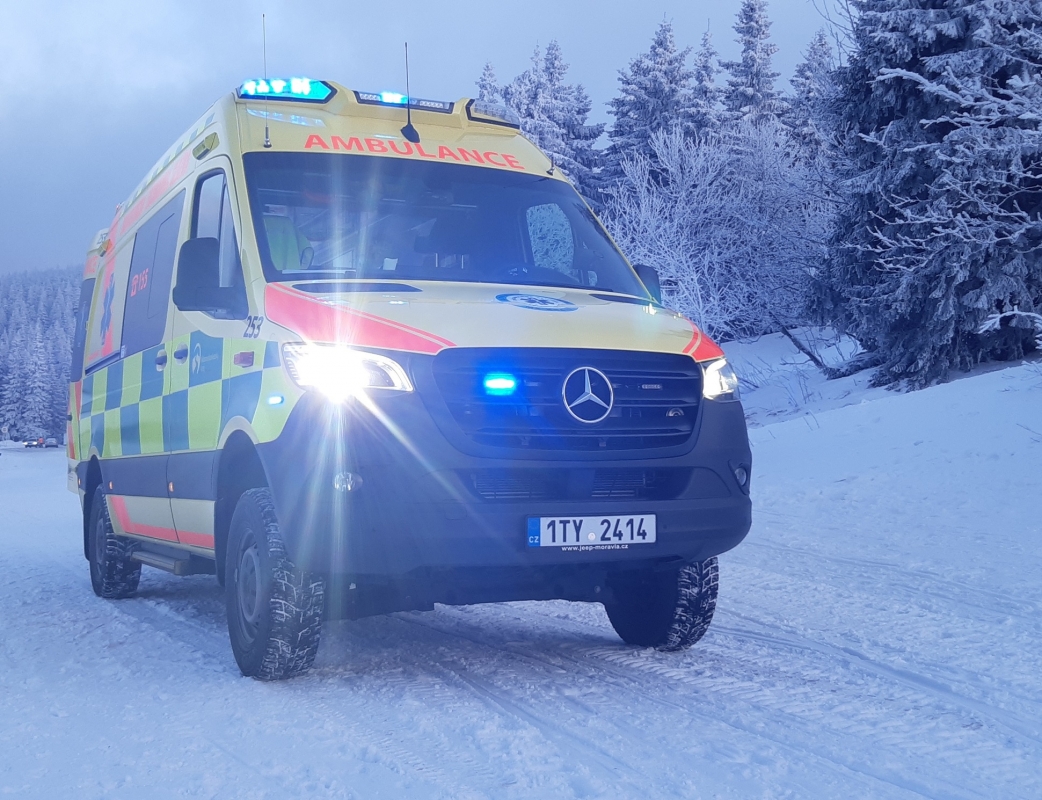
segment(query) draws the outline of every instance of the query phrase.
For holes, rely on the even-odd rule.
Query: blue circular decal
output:
[[[573,311],[577,309],[577,305],[565,300],[534,294],[501,294],[496,296],[497,301],[518,307],[544,311]]]

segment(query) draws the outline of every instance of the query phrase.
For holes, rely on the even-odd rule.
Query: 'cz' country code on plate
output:
[[[627,549],[630,545],[655,543],[656,539],[656,518],[654,514],[642,515],[618,515],[571,517],[532,517],[528,519],[528,547],[558,547],[581,550],[606,549]]]

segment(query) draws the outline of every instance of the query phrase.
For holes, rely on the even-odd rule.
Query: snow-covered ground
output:
[[[728,348],[741,369],[760,363],[759,387],[745,395],[753,419],[755,523],[747,542],[721,559],[721,597],[714,626],[695,649],[676,655],[627,647],[615,637],[600,606],[554,603],[449,608],[327,625],[317,668],[305,678],[274,685],[240,678],[227,644],[221,593],[212,577],[181,579],[146,569],[139,599],[112,602],[93,596],[81,547],[77,502],[66,490],[63,452],[6,450],[0,458],[0,793],[20,798],[313,797],[396,798],[763,798],[1039,798],[1042,790],[1042,366],[1028,364],[980,374],[910,395],[865,389],[864,375],[825,384],[799,364],[779,338]]]

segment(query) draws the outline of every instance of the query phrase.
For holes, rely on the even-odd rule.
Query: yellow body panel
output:
[[[142,401],[139,405],[139,424],[140,446],[141,454],[157,454],[163,452],[162,396]]]

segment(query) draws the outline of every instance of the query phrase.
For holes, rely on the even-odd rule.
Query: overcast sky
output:
[[[262,72],[261,11],[267,14],[269,74],[331,79],[352,88],[405,91],[401,43],[409,41],[414,96],[453,100],[471,94],[485,60],[492,61],[502,82],[527,68],[533,48],[557,38],[570,65],[569,80],[584,84],[594,102],[592,121],[607,121],[606,104],[616,91],[618,70],[646,48],[661,19],[672,19],[679,45],[697,45],[707,25],[724,59],[738,55],[733,26],[739,0],[517,0],[508,4],[484,0],[302,3],[252,0],[0,0],[0,242],[0,272],[82,263],[87,244],[163,152],[218,96]],[[784,89],[811,36],[823,23],[810,0],[769,0],[773,39],[780,49],[775,61]]]

